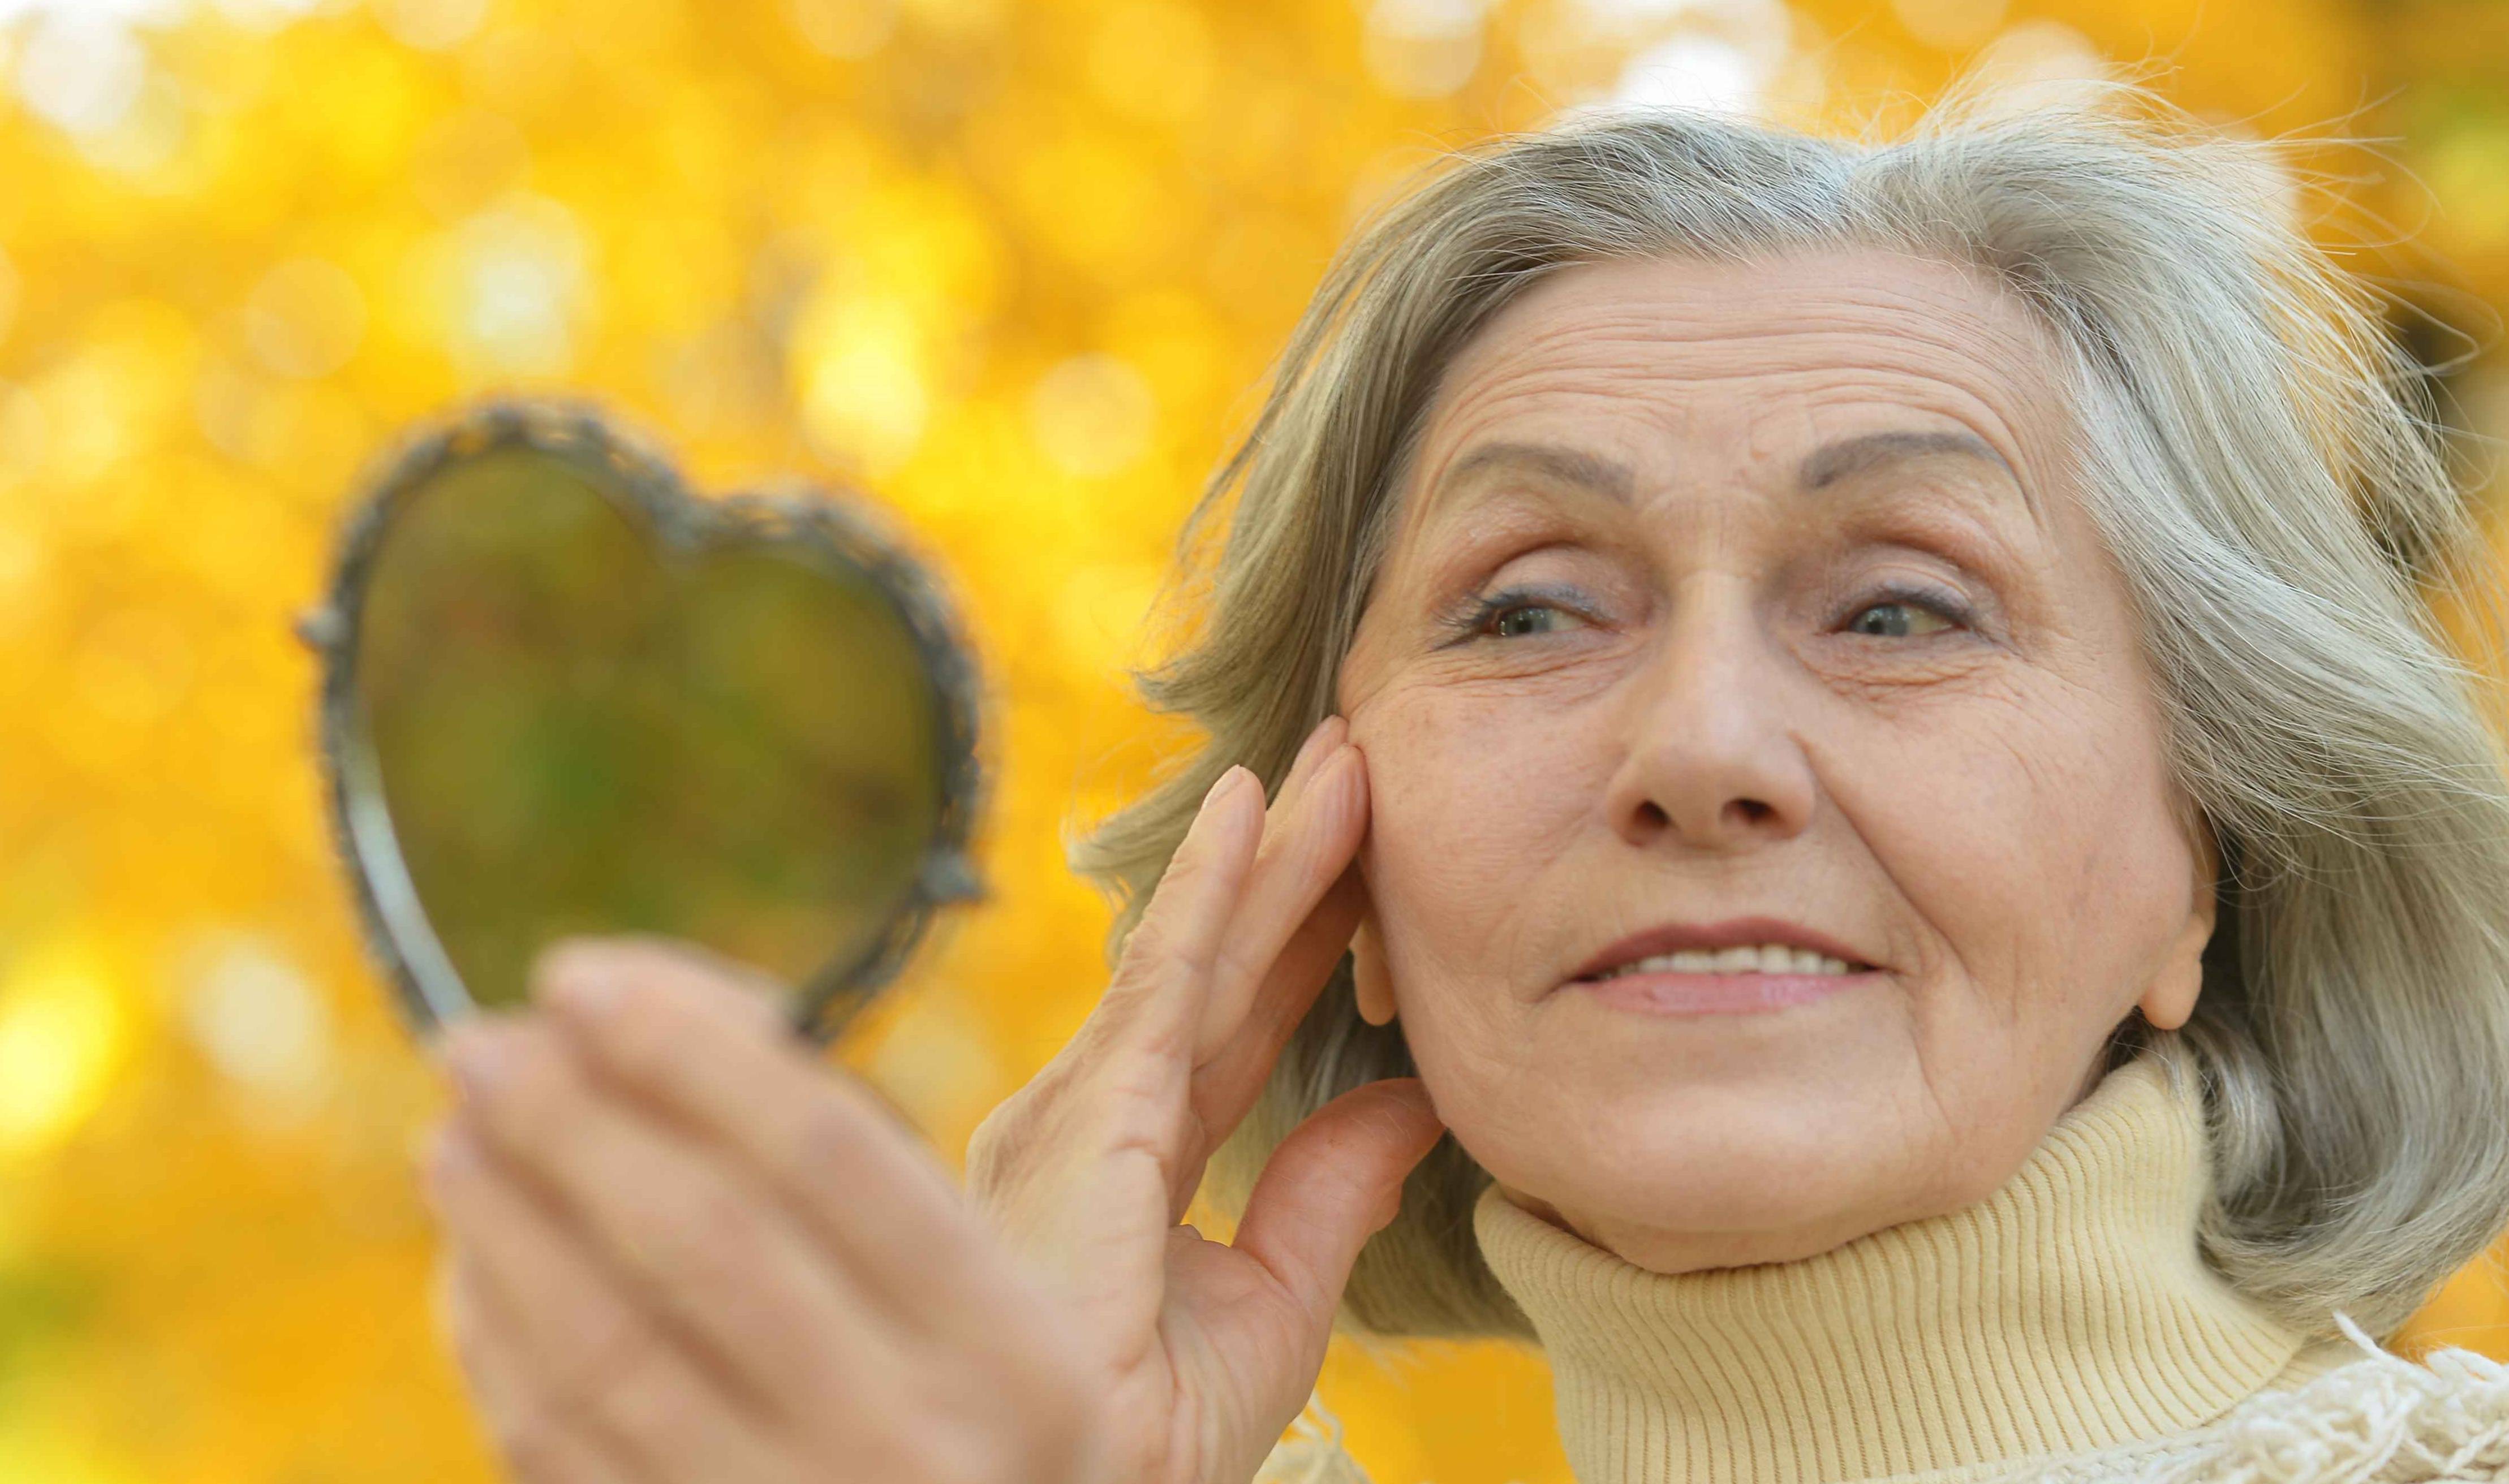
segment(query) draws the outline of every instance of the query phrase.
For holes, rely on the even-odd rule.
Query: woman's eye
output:
[[[1450,635],[1449,644],[1468,645],[1486,638],[1513,639],[1590,626],[1581,594],[1553,590],[1547,585],[1508,588],[1483,596],[1467,597],[1440,618],[1440,627]]]
[[[1583,621],[1563,610],[1547,604],[1519,604],[1498,611],[1489,621],[1488,631],[1498,637],[1507,638],[1551,631]]]
[[[1878,637],[1920,637],[1956,627],[1956,623],[1929,604],[1907,599],[1892,599],[1867,606],[1854,615],[1848,626],[1851,632]]]

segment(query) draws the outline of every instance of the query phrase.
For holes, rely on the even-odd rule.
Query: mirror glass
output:
[[[521,1002],[533,955],[560,936],[634,932],[684,938],[801,987],[863,963],[929,906],[936,855],[955,859],[951,828],[964,723],[894,579],[834,539],[798,538],[792,521],[726,518],[736,506],[642,487],[615,462],[515,436],[436,460],[374,509],[355,575],[343,570],[329,739],[350,853],[388,950],[430,1018],[442,1020],[449,984],[472,1007]]]

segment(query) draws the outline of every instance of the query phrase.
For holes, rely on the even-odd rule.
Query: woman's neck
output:
[[[1490,1189],[1476,1207],[1476,1228],[1491,1269],[1535,1323],[1555,1371],[1563,1443],[1585,1484],[1828,1484],[2096,1448],[2183,1429],[2219,1415],[2277,1373],[2305,1342],[2201,1261],[2194,1232],[2211,1178],[2200,1106],[2148,1055],[2109,1074],[2064,1114],[2013,1177],[1987,1199],[1956,1210],[1872,1231],[1802,1259],[1666,1274],[1645,1270]]]

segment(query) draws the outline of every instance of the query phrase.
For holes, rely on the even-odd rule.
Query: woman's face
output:
[[[1447,367],[1400,499],[1397,534],[1340,677],[1340,707],[1369,763],[1373,817],[1361,861],[1373,906],[1360,942],[1364,1011],[1398,1016],[1442,1118],[1515,1200],[1636,1263],[1664,1272],[1794,1258],[1982,1198],[2003,1182],[2088,1087],[2108,1035],[2132,1010],[2173,1027],[2192,1010],[2212,911],[2210,848],[2185,829],[2125,587],[2069,480],[2053,341],[2020,305],[1961,268],[1874,251],[1839,250],[1741,266],[1660,260],[1580,264],[1505,308]],[[1867,972],[1700,973],[1697,959],[1598,983],[1578,976],[1637,933],[1727,926],[1744,943],[1820,947]]]

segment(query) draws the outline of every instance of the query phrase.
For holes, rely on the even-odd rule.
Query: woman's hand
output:
[[[439,1277],[445,1321],[485,1421],[516,1476],[530,1484],[1107,1484],[1110,1426],[1081,1364],[1072,1313],[1027,1276],[950,1176],[868,1091],[806,1056],[764,996],[721,964],[668,944],[596,941],[555,948],[536,969],[534,1013],[467,1020],[447,1034],[463,1104],[434,1146],[430,1188],[448,1239]]]
[[[1367,816],[1364,768],[1329,721],[1303,753],[1267,818],[1252,777],[1215,792],[1149,907],[1103,1003],[1061,1057],[980,1128],[969,1157],[981,1212],[864,1089],[805,1057],[761,997],[698,955],[639,945],[580,945],[544,958],[534,990],[547,1013],[463,1025],[450,1038],[465,1105],[440,1141],[432,1187],[449,1235],[444,1299],[458,1350],[500,1445],[531,1484],[587,1481],[1025,1481],[1246,1480],[1305,1399],[1356,1248],[1392,1215],[1403,1176],[1441,1132],[1414,1079],[1347,1094],[1304,1125],[1268,1166],[1232,1249],[1177,1225],[1213,1146],[1240,1117],[1351,934],[1359,908],[1353,855]]]
[[[1166,1484],[1245,1484],[1304,1404],[1320,1370],[1340,1295],[1361,1244],[1395,1217],[1404,1176],[1443,1132],[1416,1077],[1372,1083],[1337,1097],[1295,1129],[1267,1163],[1230,1246],[1180,1224],[1213,1151],[1249,1110],[1288,1040],[1352,939],[1365,899],[1354,858],[1369,815],[1365,761],[1336,716],[1311,735],[1268,812],[1254,775],[1237,768],[1218,782],[1147,906],[1101,1005],[1055,1059],[983,1122],[968,1149],[973,1192],[1029,1263],[1072,1308],[1091,1354],[1091,1385],[1113,1404],[1118,1478]]]

